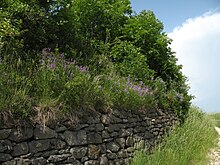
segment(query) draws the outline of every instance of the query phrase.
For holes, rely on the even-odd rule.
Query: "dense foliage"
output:
[[[59,0],[55,1],[51,0],[33,0],[29,1],[21,0],[2,0],[0,7],[0,57],[1,61],[0,66],[1,73],[0,77],[1,111],[10,110],[16,112],[21,112],[22,115],[29,115],[34,107],[56,107],[60,109],[88,108],[93,109],[106,109],[114,107],[130,110],[133,109],[140,110],[151,108],[167,109],[169,108],[174,109],[181,118],[188,112],[192,96],[188,94],[188,86],[186,83],[186,78],[181,71],[181,66],[177,65],[175,56],[169,46],[171,41],[163,30],[163,25],[155,16],[153,12],[149,11],[143,11],[139,14],[136,14],[132,11],[129,0]]]

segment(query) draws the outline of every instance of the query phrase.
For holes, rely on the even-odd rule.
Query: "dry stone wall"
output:
[[[49,126],[45,126],[38,124],[30,124],[29,122],[25,122],[19,126],[8,125],[0,124],[0,164],[5,165],[57,165],[121,165],[126,165],[134,155],[135,150],[141,149],[145,149],[146,152],[150,152],[156,143],[160,142],[163,136],[177,121],[173,111],[164,111],[166,112],[152,111],[147,113],[137,112],[113,111],[110,113],[99,113],[89,114],[81,118],[77,124],[72,124],[67,120]]]

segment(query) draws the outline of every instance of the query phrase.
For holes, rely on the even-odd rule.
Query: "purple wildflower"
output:
[[[86,72],[87,71],[86,67],[80,66],[79,68],[80,72]]]
[[[50,66],[51,69],[55,69],[56,68],[56,64],[55,63],[51,63]]]
[[[60,56],[62,58],[64,58],[64,53],[61,53]]]

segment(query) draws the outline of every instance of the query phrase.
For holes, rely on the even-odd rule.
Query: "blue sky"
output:
[[[192,102],[206,112],[220,112],[220,0],[184,0],[180,1],[174,0],[130,0],[134,11],[138,13],[143,10],[152,10],[158,19],[162,21],[164,25],[164,30],[173,41],[171,45],[172,50],[176,52],[176,56],[178,59],[178,64],[183,65],[183,73],[188,77],[190,86],[191,86],[190,92],[197,97]]]
[[[189,18],[191,18],[199,16],[208,11],[216,9],[219,5],[220,8],[220,0],[131,0],[131,4],[134,11],[138,13],[143,10],[152,10],[158,19],[162,21],[164,24],[164,30],[169,33],[170,32],[177,26],[182,24],[183,22]]]

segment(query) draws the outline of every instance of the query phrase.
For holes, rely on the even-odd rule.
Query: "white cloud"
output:
[[[169,34],[169,37],[173,39],[171,47],[173,51],[175,51],[178,59],[178,63],[183,65],[183,73],[188,77],[191,88],[190,92],[196,96],[196,98],[193,102],[202,108],[206,111],[220,111],[220,12],[216,11],[212,11],[214,12],[209,12],[199,17],[189,19],[179,27],[175,28],[172,33]]]

